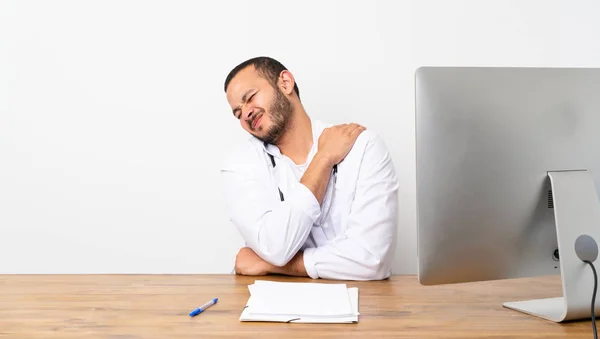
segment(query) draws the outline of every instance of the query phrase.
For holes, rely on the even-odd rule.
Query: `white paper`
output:
[[[240,317],[240,321],[296,322],[303,323],[353,323],[358,322],[358,288],[347,288],[345,284],[294,283],[286,283],[262,281],[257,280],[254,285],[248,285],[251,295]]]
[[[286,282],[274,282],[257,280],[252,289],[250,294],[254,297],[253,314],[272,314],[294,316],[348,316],[353,315],[346,284],[308,283]]]

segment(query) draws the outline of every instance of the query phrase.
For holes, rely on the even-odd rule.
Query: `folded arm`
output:
[[[272,203],[273,196],[279,199],[276,191],[272,190],[267,176],[260,177],[260,172],[264,170],[264,163],[255,160],[237,161],[232,165],[226,166],[222,171],[225,188],[225,193],[231,221],[238,229],[249,247],[259,256],[268,263],[276,267],[284,267],[299,251],[309,235],[313,224],[321,212],[320,205],[330,178],[331,169],[333,165],[326,157],[322,157],[317,153],[304,175],[300,183],[292,190],[286,193],[284,202]],[[248,153],[242,156],[249,157]]]
[[[281,267],[270,264],[257,255],[251,248],[247,247],[241,248],[236,257],[235,270],[237,274],[254,276],[258,276],[270,274],[278,274],[292,276],[301,276],[305,277],[308,276],[304,266],[303,257],[303,252],[298,252],[288,263]]]

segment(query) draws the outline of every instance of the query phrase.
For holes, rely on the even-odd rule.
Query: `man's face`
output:
[[[243,129],[264,142],[275,145],[288,126],[289,121],[293,111],[293,107],[289,100],[279,88],[275,88],[255,70],[253,66],[249,66],[239,72],[231,81],[227,89],[227,99],[232,109],[234,116],[239,119]]]

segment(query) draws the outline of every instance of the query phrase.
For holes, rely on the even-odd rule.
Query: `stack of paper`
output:
[[[358,323],[358,288],[347,288],[346,284],[307,283],[289,282],[277,282],[256,280],[254,284],[248,286],[250,293],[250,297],[240,317],[240,321],[296,322],[303,323]]]

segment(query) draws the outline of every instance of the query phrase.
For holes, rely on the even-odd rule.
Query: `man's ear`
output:
[[[285,70],[280,73],[278,84],[279,82],[279,87],[282,92],[288,95],[292,94],[294,90],[295,80],[292,74],[292,73],[287,70]]]

